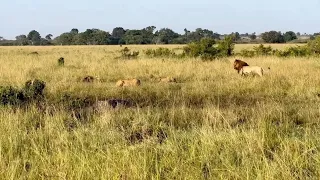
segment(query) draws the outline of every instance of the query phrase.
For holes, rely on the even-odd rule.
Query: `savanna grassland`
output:
[[[320,177],[320,58],[278,58],[274,56],[250,58],[233,57],[212,61],[203,61],[196,59],[149,59],[143,55],[143,49],[161,47],[153,45],[127,47],[133,50],[140,50],[139,59],[129,60],[118,59],[120,46],[74,46],[34,47],[0,47],[0,86],[22,87],[27,80],[37,78],[46,82],[44,106],[40,109],[35,105],[19,108],[8,106],[0,106],[0,179],[316,179]],[[60,103],[65,94],[81,99],[89,98],[94,101],[115,98],[130,100],[138,105],[128,108],[108,108],[98,112],[90,111],[75,117],[69,109]],[[232,64],[235,58],[240,58],[252,65],[259,65],[266,69],[271,68],[263,77],[240,77],[233,68]],[[116,80],[130,78],[137,78],[141,80],[141,85],[137,87],[115,87]],[[177,83],[161,83],[154,79],[170,76],[177,78]],[[89,75],[100,79],[91,83],[81,82],[82,78]],[[65,58],[65,66],[58,66],[57,61],[60,56]],[[236,52],[240,49],[251,45],[236,45]],[[172,45],[167,47],[179,50],[182,46]],[[28,55],[33,51],[37,51],[39,55]]]

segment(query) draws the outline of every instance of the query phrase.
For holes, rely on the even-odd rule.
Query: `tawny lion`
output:
[[[129,80],[121,80],[117,81],[116,86],[119,87],[134,86],[139,86],[141,83],[142,82],[138,79],[134,79],[136,78]]]

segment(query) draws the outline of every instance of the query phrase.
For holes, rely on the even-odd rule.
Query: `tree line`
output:
[[[24,34],[16,36],[15,40],[7,40],[0,36],[0,45],[17,45],[21,46],[30,45],[105,45],[134,44],[186,44],[192,42],[199,41],[204,38],[209,38],[217,40],[224,39],[228,34],[220,34],[207,29],[198,28],[192,31],[184,29],[184,33],[180,34],[168,28],[164,28],[157,30],[155,26],[149,26],[142,29],[125,29],[121,27],[117,27],[112,30],[111,34],[106,31],[98,29],[88,29],[80,33],[78,29],[74,28],[54,38],[52,34],[48,34],[42,37],[38,31],[34,30],[30,31],[26,36]],[[300,34],[290,31],[283,33],[279,31],[269,31],[261,34],[259,36],[254,33],[248,34],[250,33],[241,34],[237,32],[231,33],[234,42],[237,43],[282,43],[291,42],[297,39]],[[311,39],[320,34],[320,33],[315,33],[307,36]]]

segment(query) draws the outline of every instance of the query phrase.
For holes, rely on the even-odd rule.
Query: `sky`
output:
[[[78,28],[80,32],[93,28],[101,29],[111,33],[113,28],[118,27],[122,27],[125,29],[141,29],[145,27],[153,25],[158,29],[165,28],[169,28],[179,33],[183,33],[184,27],[192,31],[198,28],[208,29],[221,34],[225,34],[233,32],[246,33],[251,33],[255,32],[259,34],[267,31],[274,30],[283,32],[291,30],[295,32],[306,33],[320,32],[320,15],[319,11],[320,7],[320,0],[308,0],[304,1],[298,0],[220,0],[141,0],[52,0],[3,0],[0,4],[0,36],[9,39],[15,39],[16,35],[27,34],[32,30],[37,30],[43,38],[49,33],[56,37],[64,32],[68,32],[73,28]]]

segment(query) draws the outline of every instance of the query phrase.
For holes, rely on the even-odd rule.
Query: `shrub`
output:
[[[215,43],[216,43],[214,39],[206,38],[204,38],[197,42],[193,42],[188,44],[183,50],[185,55],[187,56],[197,58],[195,57],[200,57],[203,59],[213,59],[217,57],[218,52],[217,48],[214,47]]]
[[[152,49],[147,49],[145,52],[146,56],[150,57],[148,58],[164,57],[176,57],[176,55],[174,51],[167,48],[163,48],[161,47],[154,50]]]
[[[26,99],[25,94],[24,96],[23,91],[18,89],[11,86],[1,86],[0,89],[0,103],[3,105],[21,105]]]
[[[307,46],[311,52],[317,55],[319,55],[320,53],[320,36],[317,36],[315,39],[308,42]]]
[[[218,52],[218,56],[223,57],[232,56],[233,54],[234,47],[233,38],[234,40],[233,36],[229,35],[230,36],[225,37],[225,39],[218,42],[218,48],[217,46]]]
[[[34,80],[28,80],[25,84],[25,86],[23,90],[26,97],[31,100],[38,100],[44,97],[43,91],[46,85],[44,81],[36,79]]]
[[[190,57],[199,57],[203,60],[212,60],[218,58],[225,57],[233,55],[233,53],[234,45],[232,36],[228,36],[223,40],[222,40],[217,43],[214,39],[208,38],[204,38],[199,41],[190,43],[183,49],[183,55]]]
[[[310,49],[306,46],[297,46],[295,47],[290,47],[282,51],[280,50],[276,50],[274,51],[274,55],[278,56],[279,57],[292,57],[290,56],[299,57],[303,57],[311,55],[311,53]]]
[[[254,57],[255,55],[255,51],[253,50],[242,49],[239,54],[240,56],[245,57]]]
[[[1,86],[0,89],[0,103],[3,105],[17,105],[17,106],[21,105],[35,101],[39,102],[43,97],[44,99],[43,91],[45,87],[45,82],[37,79],[36,79],[32,81],[30,80],[25,83],[25,87],[21,89],[15,88],[11,86]]]
[[[139,53],[139,51],[135,51],[131,52],[129,48],[125,47],[124,49],[120,50],[121,54],[121,58],[124,59],[136,59],[138,57]]]
[[[260,56],[264,56],[271,55],[273,54],[273,50],[270,45],[266,47],[264,45],[260,44],[260,45],[256,47],[255,45],[253,48],[255,52],[255,55]]]

